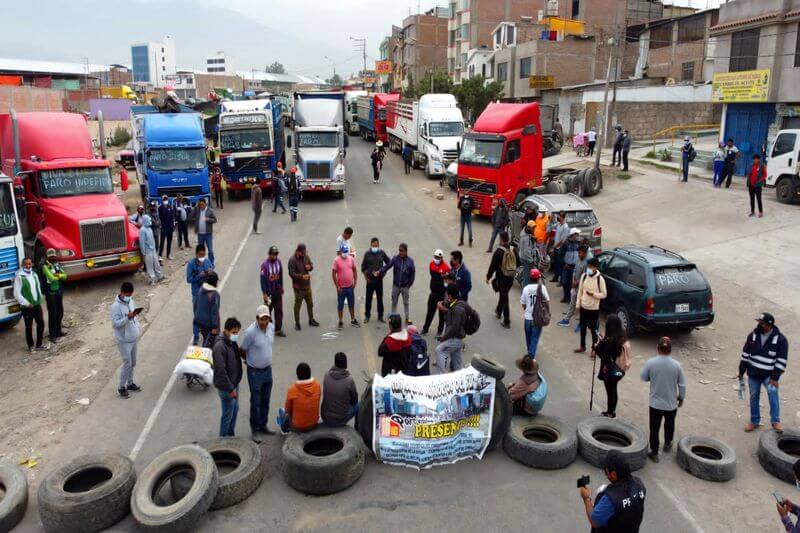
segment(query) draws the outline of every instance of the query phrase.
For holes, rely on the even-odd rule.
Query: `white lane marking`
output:
[[[656,479],[656,483],[663,491],[677,509],[680,514],[694,527],[694,531],[702,533],[704,530],[693,516],[680,500],[679,500],[667,486]]]
[[[326,332],[321,335],[321,340],[335,340],[338,336],[338,332]]]
[[[135,461],[151,431],[165,403],[167,398],[173,387],[177,378],[176,374],[172,373],[159,398],[141,431],[129,455],[130,461]],[[242,240],[231,263],[228,268],[221,282],[218,290],[221,294],[228,280],[242,253],[248,239],[252,232],[250,227]],[[191,344],[192,338],[190,337],[189,344]]]

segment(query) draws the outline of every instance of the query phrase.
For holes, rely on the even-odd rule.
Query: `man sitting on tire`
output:
[[[593,530],[600,530],[610,532],[638,532],[643,518],[646,489],[641,480],[630,473],[630,468],[622,454],[616,450],[612,450],[607,453],[604,464],[604,472],[610,483],[597,496],[593,506],[591,500],[591,491],[588,485],[580,487],[580,495],[584,502],[586,515]]]
[[[283,433],[291,431],[300,432],[306,432],[316,428],[319,419],[321,390],[319,383],[311,375],[311,369],[307,363],[302,362],[297,365],[296,371],[297,380],[287,391],[284,408],[279,408],[278,423]]]
[[[334,355],[334,365],[324,377],[323,399],[321,409],[321,416],[324,425],[332,427],[345,426],[358,412],[358,395],[355,383],[350,373],[347,369],[347,357],[345,353],[339,352]]]
[[[536,416],[538,413],[532,409],[526,400],[527,395],[536,391],[541,384],[539,376],[539,366],[537,361],[526,354],[521,358],[516,360],[516,366],[522,371],[522,375],[514,382],[508,385],[509,395],[512,402],[513,415],[530,416]]]

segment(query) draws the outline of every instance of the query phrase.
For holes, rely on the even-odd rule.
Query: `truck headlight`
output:
[[[334,181],[341,181],[344,179],[345,171],[344,165],[339,164],[336,168],[334,175]]]
[[[56,252],[56,256],[59,257],[74,257],[76,254],[74,250],[70,249],[57,249]]]
[[[442,161],[441,157],[439,154],[435,153],[431,153],[430,155],[429,153],[429,158],[434,162],[441,163]]]

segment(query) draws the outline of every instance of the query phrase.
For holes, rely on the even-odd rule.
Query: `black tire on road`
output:
[[[634,318],[628,310],[624,306],[620,306],[616,311],[616,314],[620,320],[622,324],[623,330],[628,338],[634,337],[637,331],[637,326]]]
[[[349,426],[334,428],[320,426],[306,433],[291,433],[284,442],[282,450],[283,460],[282,469],[286,483],[301,493],[322,495],[335,493],[344,490],[356,482],[363,474],[365,462],[365,448],[360,435]]]
[[[474,355],[471,361],[471,366],[482,373],[499,380],[503,379],[506,373],[505,367],[497,361],[488,357]]]
[[[603,467],[606,455],[612,449],[619,451],[626,459],[632,471],[640,470],[647,462],[648,442],[644,432],[632,423],[617,418],[597,417],[592,417],[583,420],[577,425],[578,448],[580,455],[589,463],[599,468]]]
[[[217,493],[211,505],[210,510],[223,509],[237,504],[246,499],[256,491],[261,484],[264,476],[264,470],[261,451],[258,445],[250,439],[234,437],[224,437],[197,443],[210,453],[220,473]],[[189,491],[194,480],[189,474],[178,474],[170,479],[173,496],[175,501],[182,499]],[[224,467],[233,468],[230,472],[222,474],[220,469]]]
[[[133,465],[129,458],[116,454],[82,455],[53,471],[44,479],[39,487],[37,497],[40,517],[46,531],[76,533],[101,531],[114,525],[130,513],[130,500],[136,477]]]
[[[584,175],[584,196],[590,197],[598,194],[602,187],[602,175],[599,169],[593,168],[588,169]]]
[[[566,182],[568,192],[580,197],[584,196],[584,184],[583,173],[586,172],[582,170],[575,174],[570,174]]]
[[[144,469],[135,485],[130,501],[132,514],[137,523],[145,529],[151,531],[175,532],[190,530],[210,507],[216,495],[219,483],[218,470],[213,458],[209,452],[197,445],[185,445],[171,449],[157,457]],[[184,472],[188,469],[194,472],[194,482],[185,496],[180,500],[169,505],[159,505],[154,500],[154,495],[158,494],[174,475]]]
[[[521,463],[535,468],[551,470],[565,468],[576,460],[578,446],[575,428],[558,418],[538,415],[534,417],[518,416],[513,417],[508,431],[503,442],[504,449],[511,458]]]
[[[496,379],[495,386],[495,394],[492,424],[491,438],[487,450],[496,449],[502,442],[509,430],[512,417],[512,403],[506,387],[500,379]]]
[[[786,177],[779,180],[776,186],[776,194],[777,198],[780,203],[789,204],[793,203],[796,199],[798,186],[793,177]]]
[[[5,462],[0,462],[0,483],[4,490],[4,494],[0,502],[0,532],[9,532],[21,521],[25,514],[28,501],[28,486],[27,479],[23,471],[16,465]]]
[[[682,437],[677,445],[676,460],[679,466],[697,478],[709,481],[721,482],[733,479],[736,473],[736,455],[734,449],[728,445],[716,439],[707,437]]]
[[[778,478],[791,484],[795,484],[795,476],[792,467],[800,455],[800,430],[794,429],[784,429],[783,433],[778,433],[772,430],[763,432],[760,437],[758,448],[758,458],[761,465],[767,472]]]
[[[362,394],[356,419],[356,428],[368,449],[372,450],[373,443],[374,421],[374,410],[372,390],[372,379],[367,384]]]
[[[560,180],[550,180],[545,185],[545,194],[562,194],[565,188]]]

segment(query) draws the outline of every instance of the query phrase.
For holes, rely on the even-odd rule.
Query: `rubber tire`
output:
[[[5,494],[0,502],[0,532],[9,532],[21,521],[25,514],[28,501],[28,486],[27,479],[23,471],[16,465],[6,462],[0,462],[0,482],[5,490]]]
[[[356,419],[356,428],[368,449],[372,450],[373,443],[374,421],[374,410],[372,390],[372,379],[367,384],[362,394]]]
[[[630,313],[623,305],[616,309],[616,314],[622,323],[623,330],[627,338],[631,338],[635,336],[638,329],[635,320]]]
[[[583,171],[578,172],[580,173],[575,174],[571,174],[566,183],[568,192],[580,197],[584,197],[584,181],[582,175]]]
[[[602,175],[599,170],[590,167],[584,175],[584,196],[589,197],[598,194],[602,186]]]
[[[680,438],[677,446],[676,461],[681,468],[700,479],[717,482],[732,480],[736,474],[736,457],[735,450],[730,446],[716,439],[708,437],[687,437]],[[699,456],[691,450],[697,446],[701,446],[715,449],[722,455],[722,459],[718,460],[707,459]]]
[[[348,426],[332,428],[320,426],[315,429],[305,433],[291,433],[284,442],[282,450],[282,469],[285,480],[289,486],[302,493],[320,495],[331,494],[342,491],[355,483],[363,474],[365,462],[365,449],[360,436],[354,429]],[[316,439],[334,439],[342,442],[343,448],[330,455],[324,456],[315,456],[304,452],[304,446]]]
[[[789,204],[793,204],[797,194],[797,185],[792,177],[787,177],[779,180],[776,186],[776,197],[780,203]]]
[[[763,432],[760,437],[758,448],[758,456],[759,462],[766,472],[794,486],[795,480],[795,476],[793,472],[793,465],[797,460],[797,456],[788,454],[779,448],[779,444],[783,442],[791,442],[795,446],[796,454],[800,449],[800,430],[794,429],[784,429],[783,433],[780,434],[772,430]]]
[[[144,470],[137,481],[130,499],[133,517],[142,528],[151,531],[175,532],[191,530],[197,522],[210,507],[216,495],[219,483],[218,471],[214,460],[208,451],[196,445],[185,445],[170,449],[155,458]],[[168,506],[159,506],[153,500],[152,496],[160,479],[171,471],[188,464],[195,470],[195,480],[191,489],[183,499]]]
[[[579,422],[577,427],[578,449],[581,456],[590,464],[599,468],[603,467],[607,452],[614,449],[622,453],[633,472],[640,469],[647,463],[648,443],[647,437],[643,431],[631,423],[617,418],[597,417],[590,417]],[[613,447],[598,441],[592,436],[594,432],[601,429],[608,430],[623,434],[632,443],[626,447]]]
[[[264,469],[260,447],[250,439],[235,437],[223,437],[197,443],[212,455],[219,469],[220,463],[215,454],[222,452],[236,455],[239,459],[239,464],[234,470],[224,475],[220,474],[218,489],[210,508],[212,510],[227,508],[242,502],[255,492],[261,484],[264,476]],[[171,477],[170,484],[175,501],[179,500],[187,494],[194,479],[188,475],[179,475]]]
[[[53,471],[44,479],[39,487],[37,496],[40,518],[46,531],[57,532],[73,532],[78,533],[100,531],[108,528],[117,523],[130,513],[131,494],[136,480],[136,474],[130,458],[117,454],[94,454],[80,456]],[[64,488],[66,481],[81,471],[101,467],[110,471],[112,475],[110,479],[84,492],[67,492]]]
[[[545,185],[545,194],[561,194],[561,188],[559,185],[560,181],[554,180],[548,181]]]
[[[510,428],[512,417],[512,403],[507,388],[500,379],[496,379],[495,386],[495,395],[492,424],[491,438],[487,450],[491,450],[496,448],[501,445]]]
[[[534,468],[550,470],[566,468],[576,460],[578,448],[576,430],[559,418],[538,415],[534,417],[520,416],[513,417],[508,431],[503,442],[504,449],[509,456],[516,461]],[[556,442],[548,443],[535,442],[525,437],[524,432],[537,427],[544,428],[557,434]]]
[[[492,358],[475,355],[471,361],[471,366],[482,373],[498,380],[502,380],[507,372],[504,366]]]

